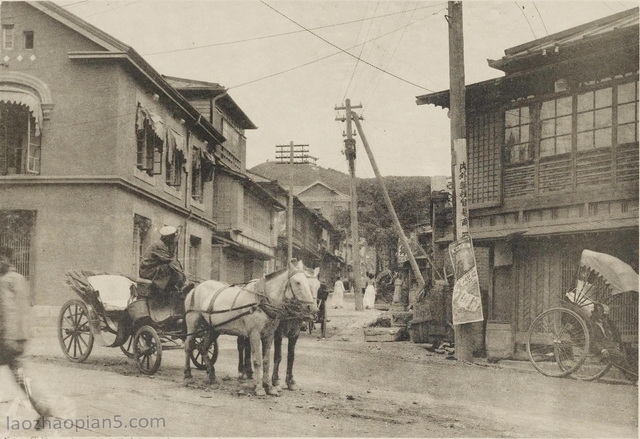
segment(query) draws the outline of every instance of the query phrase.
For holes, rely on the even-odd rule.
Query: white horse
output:
[[[190,362],[191,354],[194,348],[194,337],[199,332],[206,331],[206,337],[200,347],[207,369],[210,383],[215,382],[215,371],[207,353],[209,346],[220,334],[224,334],[248,337],[251,345],[252,362],[254,370],[255,390],[257,395],[278,395],[277,388],[273,387],[269,379],[270,355],[275,330],[279,322],[279,318],[292,315],[309,316],[317,313],[318,309],[312,294],[303,262],[292,260],[288,268],[272,273],[261,279],[246,285],[230,285],[222,282],[211,280],[201,283],[185,297],[185,319],[187,334],[185,345],[185,379],[191,379]]]

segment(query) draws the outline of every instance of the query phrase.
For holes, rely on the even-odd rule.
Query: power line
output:
[[[546,25],[538,8],[535,2],[532,2],[539,16],[545,30],[547,37],[549,34],[549,33],[547,29]]]
[[[520,7],[517,2],[514,1],[514,2],[525,18],[525,19],[527,22],[531,31],[532,31],[534,38],[536,39],[538,38],[535,33],[528,18],[525,13],[523,8]]]
[[[387,67],[391,61],[394,57],[398,47],[399,47],[402,40],[406,31],[407,27],[404,27],[402,32],[387,62]],[[375,86],[372,90],[365,104],[365,109],[369,107],[368,105],[374,97],[382,79],[382,76],[379,76],[378,80]],[[409,17],[409,23],[413,17],[415,13],[416,9],[414,8]],[[362,116],[365,110],[364,109],[361,114]]]
[[[277,13],[300,27],[333,47],[337,48],[342,52],[350,56],[360,60],[362,62],[393,77],[401,81],[419,88],[423,89],[427,91],[434,92],[434,91],[427,88],[414,83],[376,66],[364,60],[357,57],[346,50],[340,47],[329,41],[305,27],[295,21],[271,6],[262,0],[261,3],[268,7]]]
[[[224,42],[177,49],[148,53],[142,55],[148,56],[194,50],[205,48],[221,46],[255,41],[300,33],[307,31],[308,30],[304,29],[263,36]],[[317,30],[334,27],[351,24],[364,21],[378,19],[397,14],[399,13],[391,13],[389,14],[354,20],[338,23],[320,26],[313,28],[309,28],[312,30]],[[436,4],[422,7],[418,9],[425,9],[442,5],[440,4]]]
[[[342,53],[345,51],[341,48],[340,51],[336,52],[320,58],[307,62],[285,70],[262,77],[243,83],[234,86],[228,87],[229,90],[234,88],[238,88],[242,86],[247,85],[266,79],[273,77],[307,66]],[[397,31],[403,28],[399,28],[373,38],[372,39],[359,44],[357,44],[346,49],[346,50],[350,50],[355,48],[361,45],[384,37]],[[429,18],[435,14],[425,17],[421,18],[410,23],[403,27],[404,28]],[[433,92],[432,90],[426,89],[427,90]]]
[[[352,72],[352,74],[345,90],[345,93],[342,100],[344,101],[346,98],[346,96],[350,87],[354,76],[365,46],[365,44],[363,44],[360,49],[360,52],[356,61],[356,63]],[[372,21],[370,21],[366,36],[365,37],[365,41],[368,39],[369,35],[371,29]],[[379,0],[376,5],[376,10],[375,8],[374,14],[374,16],[377,11],[379,6]]]
[[[139,2],[141,0],[136,0],[125,4],[112,7],[102,11],[96,12],[96,13],[85,16],[86,18],[91,17],[105,13],[110,12],[110,11],[124,7],[126,7]]]

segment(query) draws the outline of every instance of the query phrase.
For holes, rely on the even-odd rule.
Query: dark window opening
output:
[[[27,49],[33,49],[34,47],[34,32],[32,31],[25,31],[24,34],[24,48]]]

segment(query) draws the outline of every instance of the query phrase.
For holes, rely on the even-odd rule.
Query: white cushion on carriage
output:
[[[87,278],[92,287],[97,291],[100,299],[106,311],[117,311],[126,309],[131,296],[131,286],[135,283],[123,276],[115,275],[96,275]]]

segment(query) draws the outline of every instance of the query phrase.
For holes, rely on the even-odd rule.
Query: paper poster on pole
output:
[[[452,263],[454,267],[455,281],[453,292],[452,304],[453,324],[455,325],[483,321],[483,314],[477,269],[471,238],[467,235],[449,246],[449,250]]]

